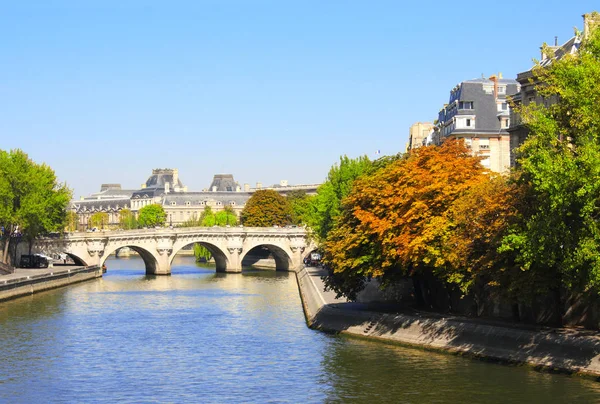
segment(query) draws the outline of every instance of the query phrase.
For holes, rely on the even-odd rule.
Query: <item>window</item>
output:
[[[481,163],[485,168],[489,168],[490,166],[490,159],[489,157],[484,159],[481,162]]]
[[[479,142],[479,148],[482,149],[488,149],[490,148],[489,139],[480,139]]]
[[[498,94],[505,94],[506,92],[506,87],[504,86],[499,86],[498,89]]]
[[[501,109],[504,111],[508,110],[508,105],[505,101],[504,103],[502,103]]]
[[[466,125],[467,127],[471,127],[471,119],[466,119]]]
[[[462,109],[471,110],[473,109],[473,102],[471,101],[459,101],[459,104],[458,109]]]
[[[176,206],[176,201],[171,201],[170,205],[171,203],[171,206]]]
[[[190,201],[186,201],[185,204],[186,206],[190,206],[191,205]]]

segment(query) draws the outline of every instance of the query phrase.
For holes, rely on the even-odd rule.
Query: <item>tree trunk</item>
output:
[[[4,249],[2,257],[2,262],[6,264],[10,265],[9,258],[10,257],[9,253],[11,241],[11,237],[13,233],[13,226],[11,225],[9,232],[8,230],[8,235],[6,235],[6,239],[4,247]]]

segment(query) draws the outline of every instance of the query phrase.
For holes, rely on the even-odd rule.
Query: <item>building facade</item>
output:
[[[529,133],[527,127],[523,125],[522,120],[517,111],[518,107],[522,106],[526,106],[532,103],[541,104],[548,106],[558,101],[557,97],[544,98],[539,95],[536,90],[536,86],[541,84],[535,79],[533,69],[517,74],[517,81],[520,86],[520,91],[511,97],[512,103],[517,108],[512,108],[510,114],[510,125],[508,129],[510,138],[511,160],[511,166],[516,166],[515,151],[526,139]],[[558,40],[556,37],[553,46],[542,45],[541,49],[540,67],[544,67],[548,66],[555,61],[561,59],[567,55],[576,55],[579,51],[582,39],[589,35],[590,31],[597,28],[600,24],[600,15],[595,12],[583,15],[584,28],[582,32],[572,37],[562,45],[558,46]]]
[[[464,81],[451,90],[449,101],[439,112],[435,133],[431,138],[436,139],[438,143],[450,138],[463,139],[466,145],[471,149],[473,154],[482,157],[482,165],[494,172],[506,172],[510,166],[510,143],[508,130],[510,123],[510,109],[508,97],[519,92],[521,86],[516,80],[504,79],[500,74],[486,79],[484,78]]]
[[[256,190],[271,189],[285,195],[292,191],[303,191],[309,194],[315,194],[319,184],[304,185],[288,185],[287,181],[283,180],[278,184],[266,187],[258,182],[256,188],[252,188],[246,183],[243,188],[236,182],[231,174],[215,174],[209,188],[198,192],[189,192],[187,187],[180,181],[178,169],[154,169],[149,177],[139,190],[122,190],[120,184],[103,184],[99,193],[93,194],[78,201],[71,202],[70,209],[78,214],[78,230],[83,231],[87,230],[90,217],[97,212],[106,212],[109,218],[108,228],[117,228],[120,223],[120,212],[124,209],[130,209],[136,217],[140,209],[151,204],[159,204],[165,209],[167,225],[177,226],[193,219],[197,220],[208,206],[215,213],[228,207],[239,217],[247,201]]]
[[[426,145],[427,139],[431,137],[434,127],[433,123],[427,122],[417,122],[410,126],[409,133],[409,139],[407,147],[407,151],[416,148]]]

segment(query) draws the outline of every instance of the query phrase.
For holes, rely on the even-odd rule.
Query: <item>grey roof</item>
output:
[[[213,180],[208,190],[212,191],[215,186],[217,192],[234,192],[239,187],[239,183],[235,181],[232,174],[217,174],[213,176]]]
[[[472,128],[455,129],[446,136],[454,134],[474,134],[481,133],[490,134],[495,133],[499,135],[507,133],[501,126],[501,122],[500,118],[507,115],[504,111],[498,111],[497,100],[501,101],[518,92],[519,84],[516,80],[510,79],[498,79],[498,84],[505,87],[505,94],[497,94],[497,98],[492,94],[484,92],[484,85],[493,85],[494,81],[487,79],[473,79],[464,81],[452,90],[450,96],[450,103],[445,106],[440,112],[439,117],[439,122],[443,124],[449,124],[454,116],[459,115],[471,115],[477,117],[474,121],[475,126]],[[473,101],[473,109],[465,110],[458,110],[456,103],[460,101]]]
[[[176,184],[174,181],[174,175],[170,173],[160,173],[156,174],[152,174],[146,182],[146,188],[164,188],[166,183],[170,183],[171,187],[177,186],[183,188],[183,185],[180,179],[178,177]]]
[[[112,188],[108,188],[96,193],[92,194],[84,199],[111,199],[126,198],[130,198],[136,190],[125,190]]]
[[[130,198],[124,198],[120,199],[102,200],[95,199],[91,199],[80,201],[71,201],[70,208],[75,210],[79,212],[90,211],[98,211],[117,210],[130,207]]]

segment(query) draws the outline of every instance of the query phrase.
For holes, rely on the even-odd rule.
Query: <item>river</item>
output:
[[[505,403],[512,402],[533,403],[600,402],[600,383],[584,378],[536,372],[526,367],[511,367],[410,348],[325,334],[306,327],[294,274],[269,271],[248,271],[241,274],[216,274],[213,268],[196,266],[192,257],[177,256],[170,277],[146,277],[141,259],[108,259],[104,278],[11,301],[0,303],[0,326],[2,363],[0,367],[0,403],[116,403],[162,402],[349,403]]]

